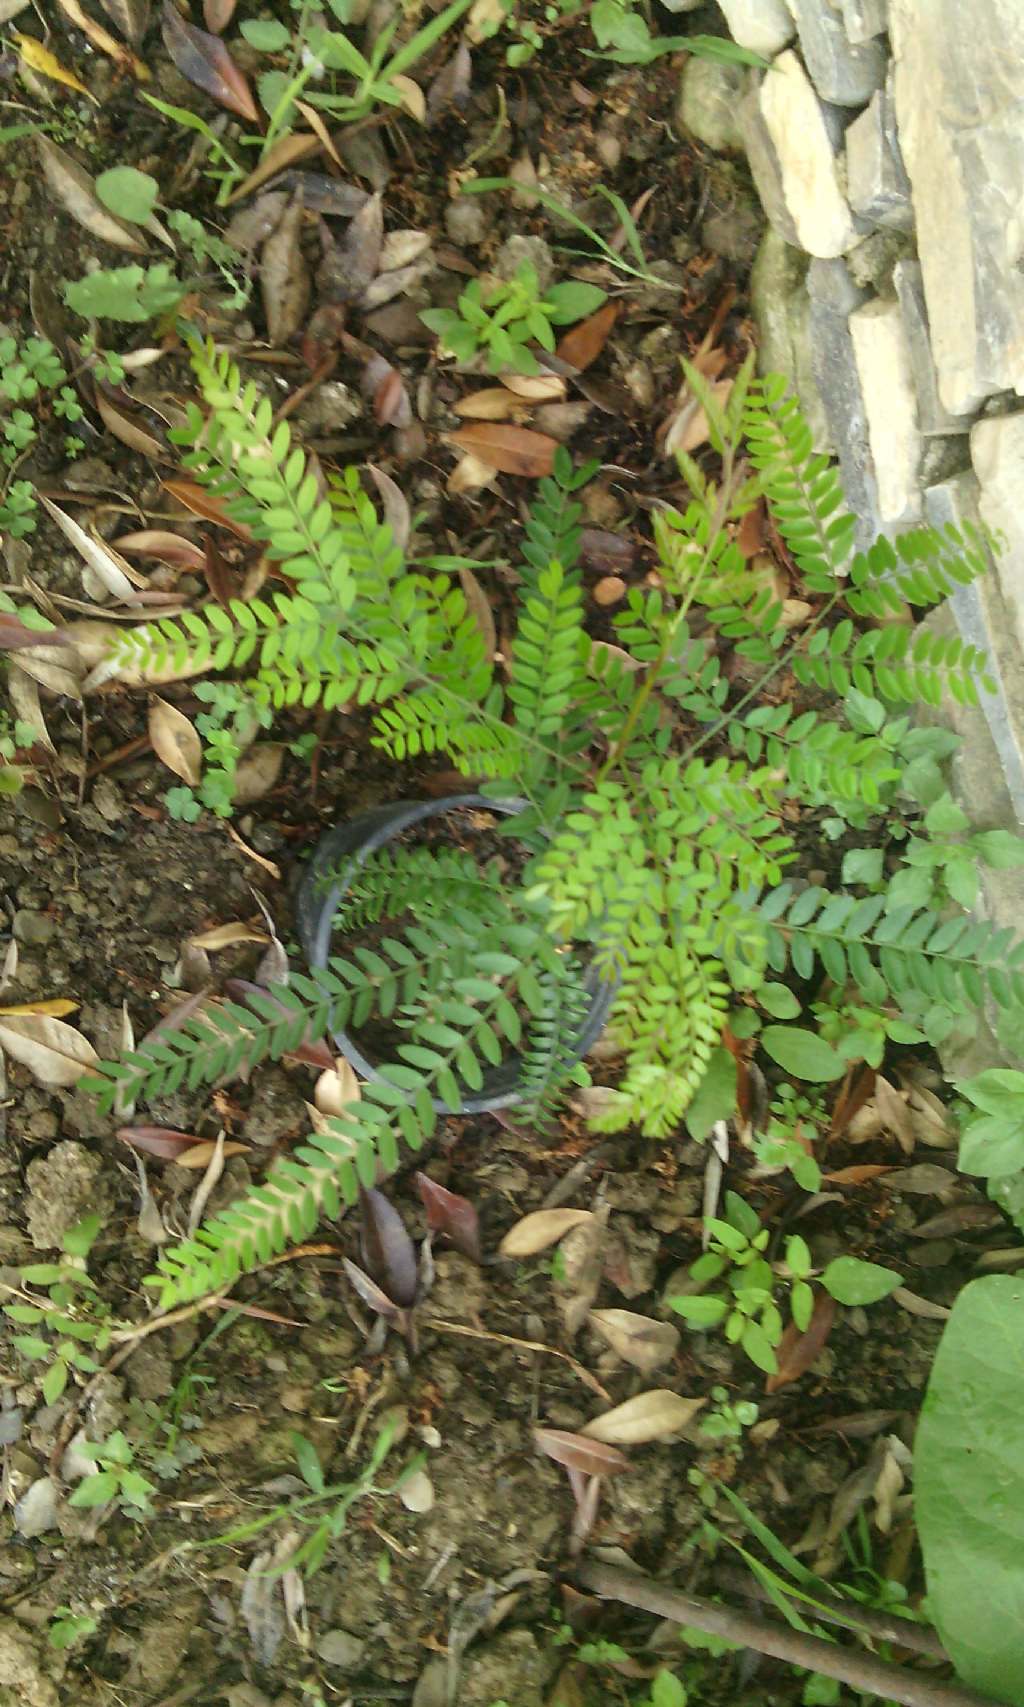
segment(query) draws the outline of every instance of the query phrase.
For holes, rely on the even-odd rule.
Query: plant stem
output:
[[[691,1626],[791,1664],[826,1675],[857,1690],[899,1703],[903,1707],[993,1707],[992,1700],[963,1687],[938,1681],[925,1673],[888,1663],[871,1654],[845,1649],[827,1641],[675,1590],[639,1573],[587,1561],[576,1572],[578,1584],[603,1598],[617,1600],[678,1624]]]

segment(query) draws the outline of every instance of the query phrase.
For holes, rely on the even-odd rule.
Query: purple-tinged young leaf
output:
[[[342,1264],[347,1277],[360,1298],[369,1308],[389,1322],[396,1323],[404,1314],[400,1307],[379,1287],[363,1269],[346,1258],[342,1258]]]
[[[184,21],[170,0],[165,0],[162,23],[164,43],[171,58],[181,75],[208,94],[215,101],[253,123],[259,123],[259,113],[247,80],[220,38]]]
[[[479,1265],[482,1261],[477,1210],[467,1199],[446,1189],[419,1170],[413,1177],[426,1211],[428,1228],[447,1237],[457,1250]]]
[[[367,1269],[400,1307],[409,1308],[415,1303],[418,1289],[418,1265],[415,1247],[396,1209],[381,1192],[372,1188],[361,1191],[361,1244],[363,1259]]]

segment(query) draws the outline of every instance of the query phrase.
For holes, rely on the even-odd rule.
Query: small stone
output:
[[[466,196],[450,203],[445,210],[445,227],[448,236],[453,243],[469,246],[477,246],[485,240],[489,228],[485,211],[479,199]]]
[[[361,1664],[366,1646],[365,1641],[340,1628],[327,1631],[318,1641],[316,1647],[318,1655],[327,1664],[342,1670],[354,1670]]]
[[[363,404],[357,393],[340,381],[327,381],[319,386],[313,394],[296,412],[297,418],[306,433],[327,433],[339,431],[362,417],[364,411]]]
[[[845,137],[847,168],[847,196],[853,212],[874,224],[908,232],[913,230],[914,219],[910,185],[900,150],[891,99],[885,89],[876,92],[867,108],[850,124]]]
[[[18,942],[33,946],[43,946],[51,941],[57,929],[57,922],[51,915],[22,908],[15,912],[13,922],[13,935]]]
[[[25,1172],[28,1187],[27,1222],[29,1235],[36,1249],[51,1249],[59,1247],[65,1234],[88,1214],[97,1212],[102,1217],[109,1211],[109,1198],[101,1182],[102,1162],[81,1144],[68,1140],[54,1146],[46,1156],[32,1161]]]
[[[899,305],[894,299],[875,299],[850,315],[849,325],[866,413],[868,438],[874,464],[880,514],[884,523],[920,519],[918,480],[921,451],[912,368]]]
[[[840,182],[837,153],[842,127],[820,101],[795,53],[787,50],[741,103],[740,118],[751,171],[766,213],[786,241],[819,258],[839,257],[857,241],[858,232]]]
[[[33,1538],[57,1526],[57,1491],[55,1483],[49,1476],[43,1476],[34,1481],[14,1506],[13,1517],[15,1527],[24,1538]]]
[[[3,1691],[0,1701],[8,1707],[59,1707],[58,1689],[43,1669],[40,1655],[46,1655],[50,1664],[56,1663],[53,1651],[47,1649],[41,1638],[31,1633],[11,1619],[0,1619],[0,1685]]]
[[[492,270],[497,277],[503,280],[511,280],[524,264],[533,268],[537,275],[539,291],[542,295],[554,278],[554,260],[549,246],[545,239],[537,236],[516,234],[506,239],[499,251]]]
[[[676,111],[678,124],[716,153],[743,151],[743,137],[737,118],[738,107],[746,86],[746,70],[740,66],[720,63],[694,56],[688,60],[681,76]]]
[[[909,238],[901,232],[879,230],[871,233],[847,252],[845,259],[852,279],[859,287],[874,289],[878,294],[891,295],[894,269],[897,262],[908,253]]]
[[[795,28],[793,17],[784,0],[719,0],[733,39],[740,45],[768,58],[773,57],[793,39]]]
[[[97,779],[92,791],[91,800],[92,805],[106,823],[113,824],[124,818],[127,812],[127,806],[120,787],[112,778],[104,775]]]
[[[813,83],[824,100],[843,107],[861,107],[882,84],[887,62],[883,44],[871,39],[856,45],[851,44],[841,19],[829,4],[822,4],[822,0],[788,0],[795,19],[802,53]]]
[[[607,130],[600,130],[595,137],[594,143],[597,154],[601,161],[610,171],[614,171],[620,163],[622,154],[622,145],[620,139],[614,132]]]
[[[620,602],[627,590],[625,581],[621,577],[615,576],[604,576],[594,585],[593,594],[594,601],[600,606],[607,607]]]

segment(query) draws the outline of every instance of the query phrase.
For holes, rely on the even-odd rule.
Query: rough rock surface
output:
[[[886,57],[882,44],[871,38],[855,45],[851,42],[840,13],[820,0],[788,0],[796,23],[800,45],[807,68],[818,92],[824,100],[845,107],[861,107],[882,84],[886,70]]]
[[[892,99],[884,88],[875,92],[868,106],[850,125],[845,136],[848,199],[853,212],[872,224],[912,232],[914,224],[910,185],[900,150]]]
[[[956,414],[972,412],[987,396],[1008,388],[1024,394],[1024,276],[1018,264],[1022,246],[1021,184],[1024,179],[1024,9],[1017,0],[992,0],[965,6],[962,0],[891,0],[890,29],[895,61],[895,104],[903,155],[912,185],[919,249],[941,395],[945,406]]]
[[[100,1200],[101,1161],[81,1144],[70,1140],[55,1145],[46,1156],[31,1162],[26,1171],[28,1188],[27,1221],[29,1234],[36,1249],[59,1248],[66,1233],[89,1213],[105,1213],[106,1199]]]
[[[820,101],[796,53],[787,50],[748,93],[741,106],[741,125],[751,171],[768,217],[787,241],[822,259],[839,256],[856,243],[859,234],[840,181],[838,153],[843,120]]]
[[[918,486],[921,443],[917,420],[916,398],[910,356],[899,305],[895,299],[875,299],[851,313],[849,327],[865,410],[869,443],[874,464],[880,517],[888,524],[919,519],[921,507]]]
[[[678,123],[715,152],[740,152],[743,147],[743,138],[738,119],[738,107],[746,86],[746,74],[742,67],[723,64],[693,56],[688,60],[681,77],[677,113]]]
[[[814,375],[810,302],[806,287],[808,257],[788,244],[776,230],[770,226],[762,241],[751,274],[751,302],[759,331],[758,366],[761,373],[778,372],[787,376],[800,400],[812,431],[815,448],[828,453],[832,443],[827,416]]]
[[[1024,511],[1021,506],[1024,493],[1024,415],[1017,413],[979,421],[971,431],[971,456],[981,489],[980,509],[983,520],[1005,538],[1005,548],[996,558],[996,571],[1004,598],[1011,613],[1018,643],[1024,656]]]
[[[795,28],[793,18],[784,0],[719,0],[733,39],[742,46],[767,57],[774,56],[794,38]]]

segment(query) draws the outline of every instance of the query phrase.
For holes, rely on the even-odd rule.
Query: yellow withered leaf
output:
[[[36,38],[15,31],[14,37],[22,64],[31,70],[86,95],[96,105],[100,104],[96,98],[74,74],[61,65],[55,56]]]

